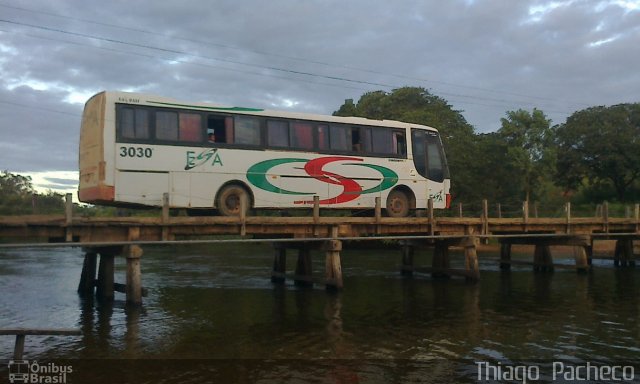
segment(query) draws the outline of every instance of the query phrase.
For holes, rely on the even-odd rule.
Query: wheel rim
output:
[[[223,189],[220,193],[218,203],[218,208],[220,213],[225,216],[235,216],[240,215],[241,211],[241,203],[242,199],[246,199],[247,206],[246,209],[249,210],[249,197],[247,192],[242,187],[236,186],[228,186]]]
[[[388,197],[387,208],[387,212],[390,217],[404,217],[408,215],[409,207],[409,203],[408,199],[404,193],[395,191]]]
[[[225,199],[224,204],[227,211],[234,214],[238,214],[240,210],[240,197],[239,195],[234,193],[235,194],[231,194]]]

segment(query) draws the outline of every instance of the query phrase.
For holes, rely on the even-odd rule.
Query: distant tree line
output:
[[[515,203],[525,201],[536,201],[546,204],[562,205],[567,200],[578,204],[608,202],[637,202],[640,198],[640,103],[623,104],[606,107],[593,107],[573,113],[565,123],[553,126],[541,109],[507,111],[498,131],[490,133],[477,133],[459,111],[454,110],[446,100],[418,87],[403,87],[389,92],[379,91],[364,93],[357,102],[348,100],[333,114],[339,116],[356,116],[377,119],[390,119],[432,126],[440,131],[451,171],[453,196],[456,203],[475,204],[484,199],[496,202]]]
[[[44,194],[35,192],[33,188],[32,181],[30,177],[17,174],[13,174],[5,170],[0,173],[0,214],[5,215],[36,214],[43,214],[64,213],[64,203],[63,196],[58,193],[50,191]]]
[[[63,194],[56,192],[50,190],[44,193],[40,193],[34,190],[31,177],[12,173],[7,170],[0,172],[0,215],[54,214],[65,214],[65,197]],[[106,207],[82,206],[74,203],[74,214],[85,216],[114,216],[118,213],[115,207]]]

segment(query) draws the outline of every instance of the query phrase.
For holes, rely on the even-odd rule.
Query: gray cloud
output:
[[[557,124],[575,111],[589,106],[638,101],[640,52],[640,6],[631,9],[616,1],[509,1],[487,0],[445,1],[409,1],[380,4],[363,1],[341,2],[333,0],[320,2],[204,1],[193,0],[184,2],[123,1],[105,2],[84,1],[0,3],[0,78],[0,168],[16,172],[76,169],[78,137],[82,105],[79,100],[102,90],[136,90],[185,100],[330,114],[348,98],[356,99],[367,91],[411,85],[422,86],[447,99],[480,133],[497,129],[506,110],[540,108]]]

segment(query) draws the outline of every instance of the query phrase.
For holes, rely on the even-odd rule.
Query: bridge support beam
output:
[[[469,236],[464,240],[464,244],[465,266],[467,273],[467,281],[471,281],[474,282],[479,280],[479,265],[477,257],[477,250],[478,238],[474,236]]]
[[[127,304],[132,305],[142,305],[142,293],[141,270],[141,257],[143,253],[142,248],[137,245],[130,245],[126,257],[127,268],[126,273],[126,284],[125,291]]]
[[[285,284],[286,262],[286,249],[283,244],[279,243],[274,243],[274,258],[271,278],[271,282],[277,284]]]
[[[80,296],[84,298],[92,297],[94,293],[95,281],[96,277],[97,259],[97,253],[90,251],[85,254],[84,259],[80,280],[77,291]]]
[[[579,273],[583,273],[587,272],[590,268],[589,258],[589,248],[585,246],[575,246],[574,249],[575,261],[576,271]]]
[[[109,301],[113,301],[114,297],[114,254],[106,251],[101,251],[99,265],[96,292],[96,296],[98,300],[107,302]]]
[[[534,255],[534,271],[539,272],[551,272],[554,270],[553,261],[552,255],[550,250],[550,246],[546,244],[535,244]]]
[[[325,274],[326,288],[329,290],[343,290],[343,281],[341,265],[340,253],[342,249],[342,241],[337,240],[338,234],[338,227],[332,227],[331,232],[331,237],[333,240],[326,241],[324,245],[324,249],[326,253],[325,266]]]
[[[447,278],[451,276],[447,272],[450,268],[449,249],[449,245],[447,241],[436,241],[433,253],[432,266],[432,277],[437,278]]]
[[[512,244],[510,243],[502,242],[500,248],[500,269],[503,270],[510,270],[511,268],[511,252]]]
[[[404,276],[412,276],[414,268],[414,260],[415,246],[406,240],[401,240],[400,243],[401,246],[402,260],[401,274]]]
[[[616,243],[614,255],[614,265],[617,267],[634,267],[635,263],[633,251],[633,239],[618,239]]]
[[[312,262],[310,250],[308,247],[302,247],[298,249],[298,256],[297,260],[294,281],[295,286],[313,286],[312,275]]]

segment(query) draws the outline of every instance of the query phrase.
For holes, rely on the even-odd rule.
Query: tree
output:
[[[590,108],[576,112],[568,118],[566,122],[557,129],[558,158],[556,177],[556,182],[567,190],[574,190],[587,185],[601,186],[607,184],[612,185],[620,202],[625,201],[627,193],[640,176],[640,103],[633,104],[621,104],[608,107],[601,106]]]
[[[465,119],[460,112],[453,109],[446,100],[431,94],[425,88],[413,87],[403,87],[389,92],[379,91],[364,93],[355,105],[352,100],[348,100],[333,114],[339,116],[355,116],[381,120],[388,119],[431,126],[439,130],[445,149],[452,177],[452,193],[456,199],[476,197],[477,175],[471,166],[476,158],[477,154],[473,128]]]
[[[507,160],[514,172],[507,181],[518,184],[525,200],[529,201],[537,191],[534,189],[546,178],[550,178],[553,172],[555,162],[554,139],[553,131],[550,126],[551,122],[542,111],[534,108],[532,113],[522,109],[507,112],[507,118],[501,118],[502,127],[497,133],[506,145]]]
[[[42,213],[60,213],[64,212],[64,203],[62,194],[50,191],[45,194],[39,194],[34,191],[30,177],[17,174],[13,174],[5,170],[0,173],[0,214],[6,215],[27,214],[35,212]]]

